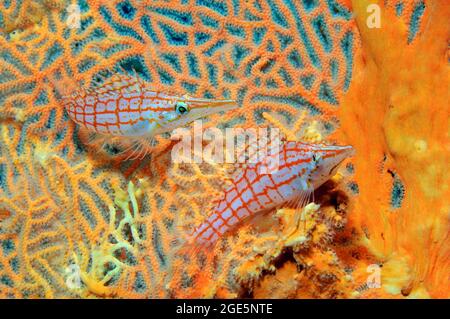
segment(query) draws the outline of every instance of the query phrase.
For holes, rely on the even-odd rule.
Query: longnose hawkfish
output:
[[[154,91],[147,83],[136,76],[120,74],[116,74],[90,89],[79,89],[69,94],[63,96],[63,102],[72,120],[89,131],[108,136],[127,138],[137,141],[144,139],[148,140],[158,134],[168,132],[188,124],[196,120],[218,112],[230,110],[239,107],[234,100],[219,100],[191,97],[187,95],[179,96],[167,93]],[[61,91],[68,91],[63,87]]]
[[[349,146],[328,146],[316,144],[308,144],[301,142],[288,141],[282,144],[274,154],[269,154],[259,162],[254,164],[248,164],[233,177],[230,185],[222,194],[211,214],[195,229],[190,237],[192,243],[207,246],[211,245],[235,228],[244,220],[252,217],[258,213],[279,207],[289,203],[298,208],[302,207],[308,203],[314,190],[323,184],[335,174],[339,166],[345,159],[353,154],[353,148]],[[276,168],[269,171],[260,168],[273,164],[275,159],[279,160]]]

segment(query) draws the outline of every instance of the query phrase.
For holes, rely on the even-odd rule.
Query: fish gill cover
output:
[[[105,1],[21,1],[2,1],[0,5],[0,231],[0,298],[112,297],[121,298],[172,297],[241,297],[320,298],[421,297],[448,298],[448,271],[450,264],[448,186],[448,72],[449,6],[442,1],[253,0]],[[357,155],[327,185],[315,202],[302,210],[280,209],[254,226],[245,224],[235,234],[220,241],[212,251],[196,255],[177,253],[185,231],[202,220],[210,208],[211,198],[218,194],[227,178],[225,167],[206,164],[176,164],[169,159],[172,142],[164,135],[148,146],[152,153],[143,160],[126,160],[119,145],[90,140],[69,118],[51,81],[55,77],[85,87],[115,71],[133,72],[156,88],[200,97],[236,99],[243,107],[230,113],[210,117],[204,127],[247,127],[270,126],[279,128],[288,140],[327,141],[353,145]],[[370,29],[366,24],[367,6],[373,2],[381,7],[381,29]],[[381,287],[374,289],[367,285],[368,268],[381,265]],[[72,29],[67,22],[76,9],[80,15],[79,27]]]

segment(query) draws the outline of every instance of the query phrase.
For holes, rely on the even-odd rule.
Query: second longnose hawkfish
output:
[[[148,84],[136,76],[120,74],[115,74],[100,84],[88,89],[83,88],[64,95],[63,102],[71,119],[78,124],[90,131],[106,136],[124,137],[136,140],[151,138],[158,134],[168,132],[202,118],[212,114],[233,109],[239,107],[234,100],[218,100],[186,96],[179,96],[163,92],[154,91]],[[61,91],[67,91],[64,87]]]
[[[254,164],[248,164],[233,177],[230,185],[222,194],[211,214],[193,232],[190,238],[191,243],[209,246],[238,226],[241,222],[252,217],[257,213],[280,207],[287,203],[293,203],[295,207],[302,207],[307,204],[314,190],[331,178],[336,172],[339,166],[345,159],[353,154],[353,148],[349,146],[330,146],[315,144],[308,144],[301,142],[288,141],[282,144],[278,152],[268,155],[259,162]],[[276,169],[269,171],[260,169],[274,162],[275,157],[278,164]]]

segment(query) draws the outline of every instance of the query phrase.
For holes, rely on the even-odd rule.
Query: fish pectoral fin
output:
[[[249,224],[260,232],[264,232],[268,231],[268,224],[272,225],[273,222],[267,222],[268,218],[272,218],[273,217],[273,213],[275,208],[269,208],[260,211],[250,216],[245,219],[245,223]]]
[[[307,189],[302,191],[296,196],[292,199],[278,206],[277,209],[286,208],[294,209],[295,210],[300,210],[297,212],[295,212],[295,219],[290,230],[287,233],[289,234],[285,237],[288,238],[297,231],[300,225],[300,223],[304,217],[301,211],[301,209],[307,205],[310,201],[314,190],[312,189]]]
[[[304,190],[299,192],[299,194],[290,200],[287,201],[277,207],[278,209],[285,208],[297,209],[301,209],[307,205],[310,201],[314,190],[310,188],[308,188]]]

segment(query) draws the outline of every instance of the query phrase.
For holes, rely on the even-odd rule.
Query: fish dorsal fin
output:
[[[278,130],[274,130],[270,128],[261,128],[257,129],[247,129],[241,134],[237,133],[233,140],[234,149],[226,148],[227,158],[232,159],[233,164],[229,166],[228,170],[231,176],[237,171],[239,171],[249,167],[254,167],[257,163],[265,162],[270,155],[278,153],[278,150],[282,145],[284,137]]]
[[[99,83],[95,83],[91,90],[95,91],[96,94],[101,95],[119,93],[125,94],[128,93],[142,93],[143,82],[135,75],[116,73],[110,77],[105,79]]]

